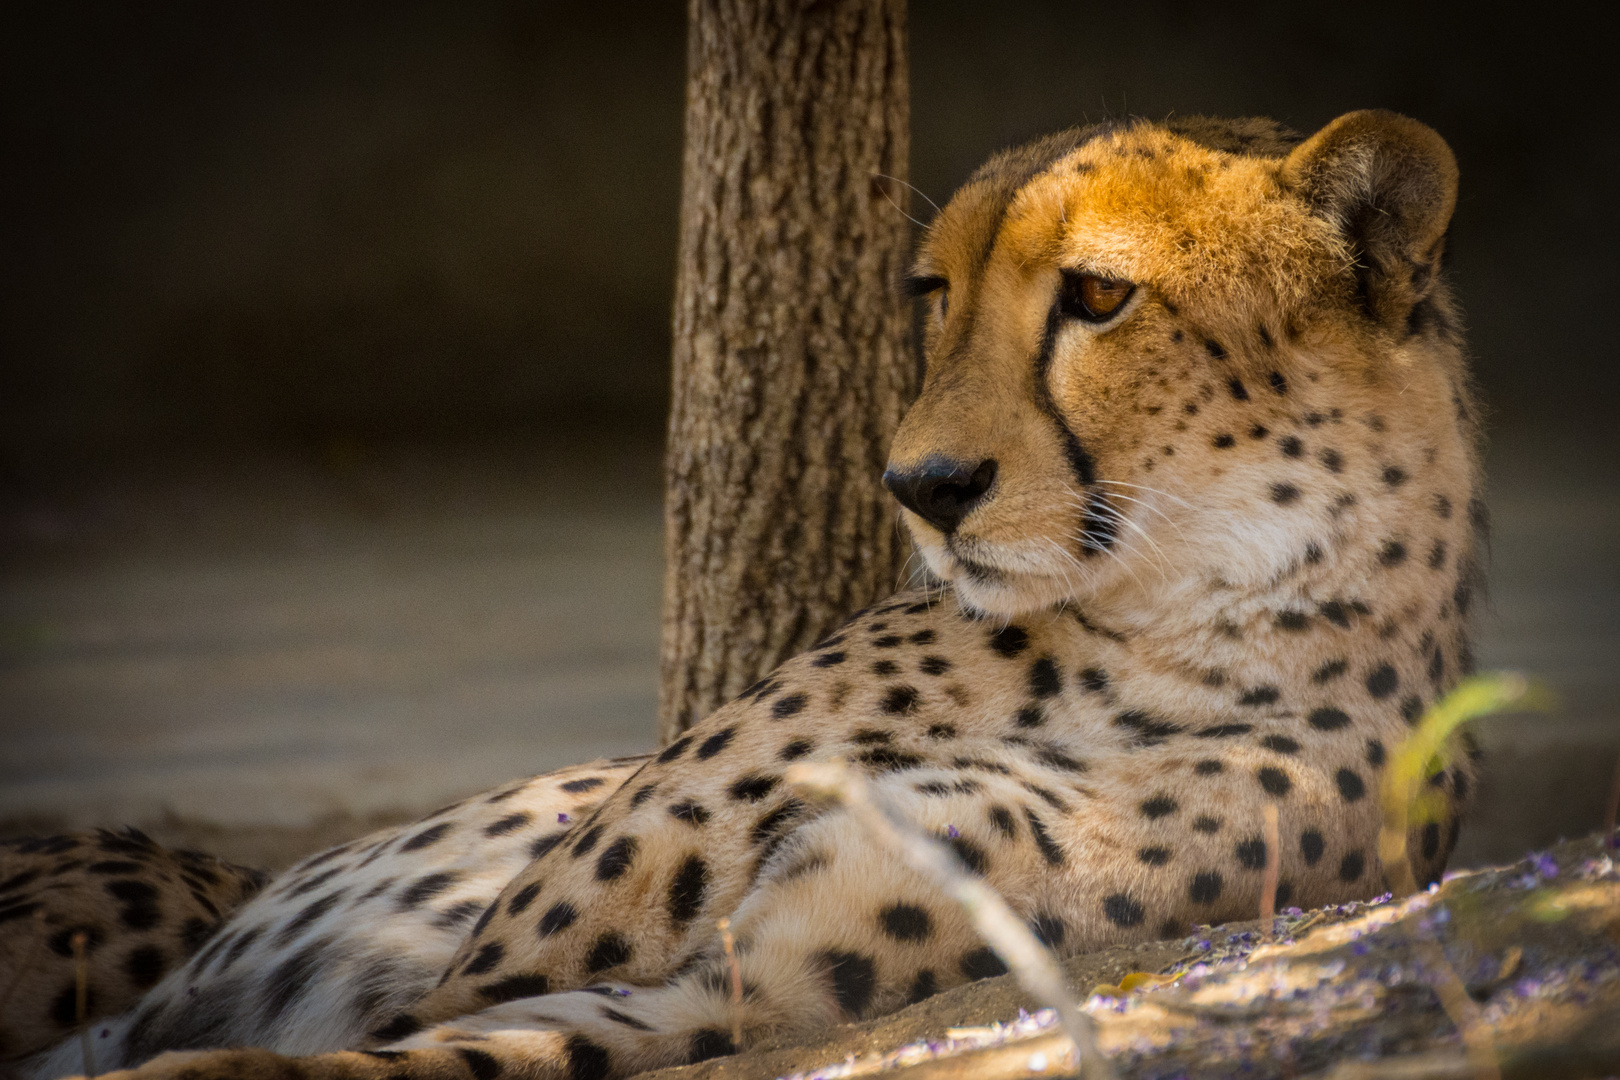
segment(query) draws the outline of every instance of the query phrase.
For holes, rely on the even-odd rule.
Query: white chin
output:
[[[981,615],[1000,618],[1015,618],[1049,609],[1074,598],[1065,583],[1039,575],[998,572],[993,578],[971,572],[954,558],[936,548],[924,551],[925,560],[934,576],[952,586],[963,605]]]

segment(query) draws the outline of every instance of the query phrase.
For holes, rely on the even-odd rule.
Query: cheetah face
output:
[[[1417,400],[1446,393],[1410,343],[1414,313],[1430,293],[1455,190],[1455,166],[1443,141],[1424,125],[1386,113],[1352,113],[1302,143],[1268,121],[1147,123],[1075,130],[994,159],[975,174],[928,228],[911,284],[927,300],[924,389],[898,430],[885,478],[931,571],[982,612],[1009,616],[1069,602],[1153,592],[1170,599],[1192,577],[1261,581],[1279,572],[1324,527],[1317,514],[1276,512],[1291,492],[1275,475],[1274,455],[1250,452],[1305,412],[1378,408],[1417,386]]]

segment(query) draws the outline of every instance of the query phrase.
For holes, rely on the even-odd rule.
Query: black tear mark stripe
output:
[[[1050,370],[1055,343],[1063,319],[1059,308],[1055,303],[1048,316],[1039,351],[1034,364],[1034,376],[1037,406],[1053,423],[1063,443],[1070,467],[1082,488],[1089,488],[1096,480],[1096,463],[1057,408],[1050,386]]]

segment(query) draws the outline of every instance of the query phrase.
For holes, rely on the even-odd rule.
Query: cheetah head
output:
[[[1442,138],[1419,122],[1383,111],[1345,114],[1304,141],[1266,120],[1109,123],[1063,133],[994,158],[975,173],[926,230],[909,284],[926,302],[925,385],[897,432],[885,478],[931,571],[981,612],[1009,616],[1061,604],[1150,594],[1171,602],[1193,580],[1264,584],[1321,546],[1407,510],[1376,481],[1390,441],[1421,435],[1462,462],[1472,451],[1435,428],[1438,414],[1455,430],[1467,391],[1439,260],[1456,193],[1456,162]],[[1342,428],[1327,464],[1291,461],[1277,443],[1320,423]],[[1354,514],[1345,504],[1367,488]]]

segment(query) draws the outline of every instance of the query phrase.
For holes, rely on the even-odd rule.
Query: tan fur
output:
[[[937,462],[996,463],[995,481],[947,534],[908,510],[907,522],[938,583],[880,604],[713,715],[632,775],[560,843],[515,873],[451,959],[441,982],[374,1030],[370,1047],[330,1037],[314,1057],[307,1028],[231,1053],[157,1057],[144,1076],[609,1076],[728,1052],[734,1022],[747,1042],[879,1013],[1001,967],[946,899],[872,843],[841,811],[804,805],[781,782],[788,761],[843,758],[869,770],[882,796],[951,843],[1062,955],[1254,914],[1260,898],[1265,806],[1279,809],[1282,903],[1316,905],[1383,891],[1374,845],[1379,771],[1411,721],[1469,667],[1465,618],[1475,576],[1471,537],[1479,483],[1469,399],[1453,313],[1436,263],[1455,191],[1455,165],[1438,136],[1404,117],[1351,113],[1304,143],[1267,121],[1136,123],[1067,132],[991,160],[952,201],[924,237],[917,272],[936,281],[927,334],[928,376],[890,454],[896,477]],[[1438,777],[1448,816],[1413,828],[1419,877],[1443,868],[1474,773],[1460,760]],[[1062,314],[1062,282],[1079,271],[1130,281],[1135,291],[1110,321],[1093,324]],[[349,925],[323,911],[287,949],[341,954]],[[745,997],[734,1011],[714,926],[725,915],[736,929]],[[168,1008],[189,985],[177,976],[145,1008]],[[213,987],[250,1006],[254,987]],[[166,1045],[198,1045],[177,1027]]]

